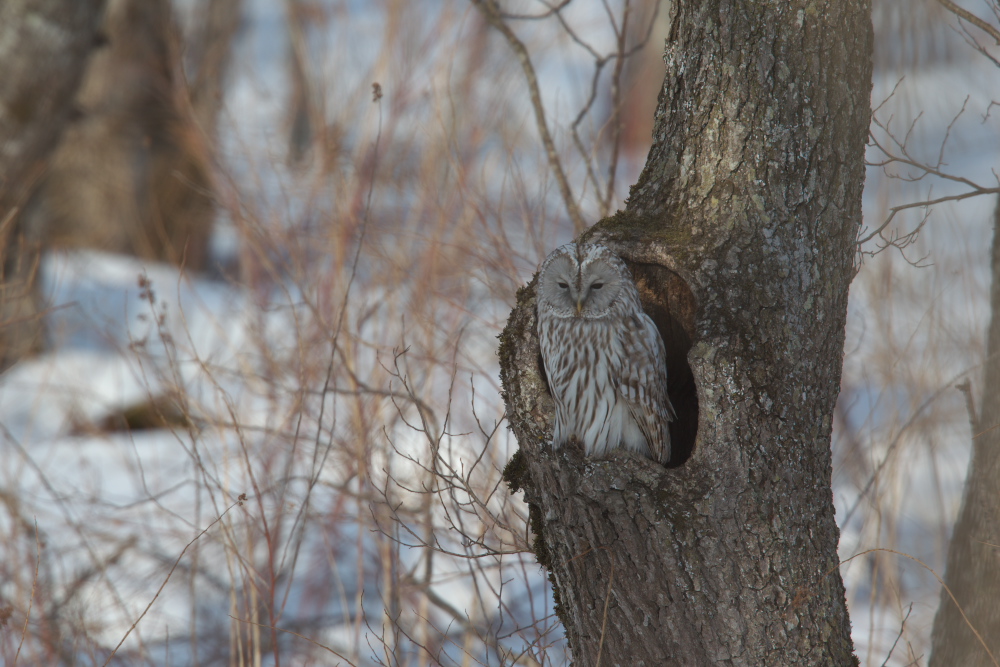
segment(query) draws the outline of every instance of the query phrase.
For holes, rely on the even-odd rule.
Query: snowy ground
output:
[[[334,393],[315,397],[329,378],[329,356],[310,358],[300,368],[274,367],[273,359],[291,359],[310,327],[333,329],[337,320],[311,307],[315,294],[294,281],[262,297],[250,287],[180,276],[175,269],[93,252],[48,255],[42,272],[51,297],[52,352],[18,365],[0,378],[0,489],[5,507],[0,526],[24,567],[9,566],[0,582],[2,599],[24,601],[33,580],[53,585],[37,608],[58,608],[95,643],[69,642],[66,650],[101,663],[151,601],[187,544],[212,523],[212,529],[194,543],[125,647],[150,664],[185,664],[210,633],[234,633],[229,615],[251,608],[271,565],[284,565],[288,576],[275,582],[283,616],[255,621],[290,628],[365,662],[385,651],[383,601],[392,598],[386,561],[420,579],[425,557],[372,531],[371,489],[361,479],[355,444],[369,437],[383,444],[363,465],[391,466],[386,441],[416,457],[427,435],[406,428],[391,400],[373,395],[357,401],[359,382],[388,387],[392,350],[406,341],[405,308],[421,298],[418,289],[402,294],[380,281],[410,244],[423,248],[420,234],[391,230],[371,244],[351,289],[343,356],[337,357]],[[915,246],[865,259],[852,289],[841,401],[834,439],[834,495],[842,527],[841,558],[879,547],[905,552],[942,575],[950,525],[957,514],[971,438],[960,393],[949,387],[967,376],[978,392],[987,324],[992,199],[978,198],[936,208]],[[469,409],[473,386],[478,420],[488,424],[501,417],[493,343],[516,285],[529,277],[540,250],[529,233],[511,229],[516,256],[495,273],[448,276],[433,294],[442,304],[422,307],[415,350],[456,359],[451,370],[416,364],[409,378],[425,387],[456,386],[454,393],[427,390],[444,440],[456,446],[468,465],[483,443]],[[296,181],[278,161],[283,47],[275,4],[256,1],[239,47],[247,66],[230,89],[224,151],[232,172],[263,212],[292,217],[308,214],[315,201],[297,198]],[[915,155],[935,157],[945,129],[965,103],[968,111],[954,124],[945,155],[949,170],[990,186],[1000,127],[986,112],[1000,74],[983,57],[970,53],[909,72],[880,114],[902,132],[923,112],[909,142]],[[863,664],[882,665],[912,602],[912,612],[888,665],[923,664],[938,596],[937,582],[919,563],[880,551],[843,565],[858,652]],[[470,572],[464,559],[438,559],[429,570],[436,595],[469,618],[501,630],[515,649],[524,641],[513,629],[531,618],[553,624],[545,579],[530,560],[511,555],[499,569]],[[186,397],[185,420],[171,430],[108,431],[105,419],[149,400],[179,392]],[[872,168],[865,193],[866,226],[877,226],[888,206],[928,195],[928,182],[902,183]],[[421,603],[414,629],[447,634],[440,649],[460,664],[472,641],[445,609]],[[556,124],[570,116],[573,85],[546,87]],[[896,71],[878,74],[872,100],[879,104],[900,81]],[[506,586],[504,613],[476,600],[492,598],[477,586]],[[351,51],[352,71],[368,74],[374,47]],[[349,261],[326,277],[341,296],[352,272]],[[500,464],[514,448],[502,427],[491,445]],[[413,84],[434,110],[435,74]],[[360,12],[355,30],[379,31],[381,18]],[[358,73],[342,85],[365,90],[371,78]],[[552,246],[569,232],[549,229],[541,237]],[[557,79],[566,63],[553,60],[543,75]],[[403,136],[426,119],[418,118],[394,127]],[[355,144],[374,138],[371,116]],[[420,475],[400,468],[393,473],[417,484]],[[508,294],[490,294],[502,272]],[[932,196],[958,191],[938,181]],[[260,629],[242,622],[238,640]],[[285,522],[265,529],[259,522],[267,516]],[[896,223],[903,229],[920,216],[906,215]],[[419,420],[419,409],[403,406],[406,417]],[[325,528],[300,536],[302,524]],[[311,394],[295,390],[305,375]]]

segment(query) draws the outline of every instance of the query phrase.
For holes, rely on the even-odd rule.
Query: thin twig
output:
[[[625,0],[622,18],[622,24],[619,30],[616,26],[617,46],[617,55],[611,81],[612,111],[611,125],[612,129],[611,147],[612,153],[608,170],[606,193],[602,203],[602,217],[609,214],[614,193],[619,156],[622,128],[621,117],[621,78],[625,62],[625,54],[628,22],[630,10],[629,0]],[[611,21],[614,26],[613,14],[605,1],[605,7]]]
[[[351,662],[348,658],[329,647],[317,641],[292,630],[285,629],[270,625],[262,624],[251,620],[239,618],[230,614],[229,617],[235,621],[264,628],[270,629],[275,632],[279,632],[289,634],[304,640],[316,646],[325,650],[343,660],[353,667],[355,667],[355,663]]]
[[[476,7],[480,9],[489,24],[504,36],[520,63],[524,72],[529,90],[529,94],[536,120],[536,124],[551,168],[555,177],[568,214],[573,224],[575,233],[580,234],[587,227],[571,189],[553,140],[546,123],[544,107],[541,98],[537,76],[526,47],[504,21],[494,0],[471,0]]]
[[[1000,193],[1000,187],[995,188],[980,188],[976,190],[955,195],[945,196],[929,200],[913,202],[896,206],[890,209],[890,213],[880,226],[871,233],[858,241],[858,245],[862,245],[875,237],[880,235],[891,222],[898,213],[902,211],[915,208],[930,207],[941,203],[953,201],[959,201],[973,197]]]
[[[961,372],[951,380],[932,394],[919,405],[900,428],[891,442],[886,449],[885,455],[859,494],[854,504],[847,512],[841,525],[846,526],[866,495],[872,487],[884,468],[888,463],[890,458],[901,441],[904,434],[916,423],[918,419],[927,408],[954,386],[958,379],[979,367],[975,366]]]
[[[336,423],[336,411],[333,417],[334,423],[330,428],[331,436],[325,447],[321,447],[321,442],[326,404],[326,397],[332,390],[335,394],[339,392],[335,382],[331,390],[331,383],[334,379],[333,372],[350,295],[356,279],[361,253],[369,226],[371,206],[377,171],[382,132],[382,103],[383,92],[380,83],[372,83],[373,103],[377,105],[378,113],[377,131],[373,149],[372,163],[365,209],[362,220],[360,234],[352,261],[351,269],[331,342],[331,354],[320,398],[319,415],[317,419],[313,453],[312,470],[305,496],[293,521],[290,533],[304,529],[304,518],[308,513],[313,489],[318,483],[324,466],[332,448],[333,429]],[[294,456],[294,450],[298,440],[298,432],[293,441],[293,455],[289,460],[286,476]],[[296,547],[292,562],[292,570],[296,566],[299,552]],[[289,586],[282,602],[282,608],[286,604],[291,591]],[[285,563],[289,541],[281,558],[281,566]],[[319,451],[324,452],[320,458]]]
[[[939,147],[936,163],[931,164],[916,158],[909,152],[908,144],[922,113],[918,115],[911,123],[902,139],[898,138],[892,128],[892,117],[883,123],[873,112],[872,125],[886,135],[886,140],[882,140],[873,132],[869,132],[869,145],[881,152],[885,159],[865,162],[867,166],[880,167],[891,177],[907,182],[918,182],[930,176],[965,186],[968,191],[932,199],[929,191],[926,199],[892,207],[883,221],[873,231],[861,230],[857,244],[860,256],[873,255],[891,246],[902,250],[914,242],[929,218],[931,207],[941,203],[957,201],[979,196],[1000,193],[1000,178],[996,187],[985,187],[965,177],[944,171],[944,152],[954,126],[965,111],[969,100],[967,96],[961,108],[948,124]],[[916,227],[905,233],[892,232],[886,237],[884,233],[899,213],[913,208],[925,208],[925,214]],[[894,165],[904,166],[917,170],[916,175],[898,173],[889,175],[887,168]],[[862,250],[863,245],[877,238],[881,239],[877,250],[871,251]],[[886,101],[895,94],[895,88]]]
[[[233,507],[241,506],[246,499],[246,494],[240,494],[237,500],[228,507],[215,519],[192,539],[186,545],[178,556],[163,582],[158,589],[156,593],[139,616],[135,620],[103,664],[103,667],[107,667],[111,660],[127,638],[150,609],[167,584],[188,549],[217,523],[223,519]]]
[[[900,630],[886,658],[880,667],[887,667],[888,662],[893,652],[904,633],[905,625],[912,611],[913,603],[911,602],[905,615],[901,622]]]
[[[34,522],[36,546],[36,560],[31,590],[28,607],[18,646],[13,663],[16,666],[27,630],[33,603],[34,596],[38,578],[38,574],[40,559],[40,542],[38,534],[37,517],[35,517]]]
[[[501,13],[502,18],[514,20],[537,20],[546,18],[553,15],[558,15],[561,10],[570,4],[574,0],[561,0],[558,4],[549,7],[548,11],[538,14],[523,14]]]
[[[918,558],[906,553],[886,548],[872,548],[856,554],[840,562],[825,574],[831,574],[845,564],[860,556],[876,552],[886,552],[907,558],[915,562],[931,573],[947,593],[958,609],[963,619],[984,649],[995,667],[1000,667],[1000,664],[979,632],[972,624],[952,592],[945,582],[933,569]]]
[[[997,45],[1000,45],[1000,31],[982,19],[956,4],[950,0],[938,0],[941,5],[961,19],[968,21],[988,34],[994,39]]]

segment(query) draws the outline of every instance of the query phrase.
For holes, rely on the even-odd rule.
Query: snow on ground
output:
[[[63,593],[64,614],[82,625],[101,619],[85,636],[114,647],[144,609],[185,547],[220,515],[224,518],[193,545],[135,634],[179,665],[195,651],[193,625],[233,633],[227,613],[251,607],[271,564],[305,563],[277,585],[283,617],[256,621],[291,627],[363,660],[382,631],[386,552],[398,553],[397,566],[422,577],[424,551],[399,547],[371,529],[370,489],[358,474],[354,445],[369,437],[417,458],[426,448],[426,435],[409,428],[384,396],[355,401],[358,379],[399,391],[401,378],[387,375],[407,307],[421,298],[420,283],[390,289],[377,281],[408,250],[430,244],[417,223],[403,230],[387,230],[356,288],[349,324],[354,349],[337,358],[334,394],[320,397],[330,357],[303,359],[301,366],[269,363],[295,359],[296,343],[311,326],[334,326],[308,307],[306,289],[289,283],[266,299],[244,287],[181,276],[175,269],[94,252],[49,255],[43,269],[54,308],[48,316],[54,351],[15,367],[0,378],[0,489],[10,501],[0,523],[30,567],[0,585],[0,596],[21,599],[32,578],[35,521],[48,567],[37,576]],[[864,261],[851,292],[842,397],[834,440],[834,498],[842,528],[841,559],[878,546],[909,554],[943,575],[948,533],[958,508],[969,452],[968,420],[954,382],[968,377],[979,391],[983,337],[989,318],[988,299],[992,199],[978,198],[937,207],[917,242],[902,254],[891,249]],[[235,180],[266,216],[292,220],[317,206],[283,163],[284,21],[274,3],[255,2],[239,48],[241,69],[229,93],[222,151]],[[944,152],[949,170],[991,186],[1000,130],[988,111],[997,70],[978,55],[970,54],[906,73],[878,73],[872,97],[875,105],[897,90],[879,113],[903,134],[922,112],[908,145],[917,157],[936,157],[944,129],[965,104]],[[433,394],[435,408],[454,411],[447,439],[468,463],[481,445],[466,402],[475,386],[477,415],[488,425],[500,417],[494,339],[513,294],[493,295],[497,278],[482,270],[429,311],[417,349],[456,357],[457,374],[414,364],[406,376],[421,389],[455,386],[454,396]],[[920,563],[880,551],[856,558],[843,566],[858,653],[864,664],[883,664],[912,602],[904,634],[887,665],[904,665],[925,654],[938,596],[938,583]],[[554,622],[547,584],[534,563],[511,556],[505,569],[469,573],[467,560],[438,558],[431,568],[434,592],[453,608],[508,635],[528,618]],[[871,167],[865,194],[865,224],[872,229],[898,203],[961,191],[955,183],[902,183]],[[103,419],[181,389],[188,421],[175,430],[106,431]],[[574,55],[546,59],[539,72],[562,83],[544,88],[555,118],[569,118],[583,77],[573,72]],[[368,48],[349,52],[352,77],[342,85],[356,92],[391,72]],[[443,610],[424,606],[415,614],[450,637],[440,649],[460,662],[468,637]],[[513,227],[504,231],[518,249],[505,278],[511,285],[530,276],[537,253],[531,235]],[[382,449],[368,459],[419,489],[420,474]],[[495,617],[496,603],[476,604],[486,586],[501,587],[509,608]],[[514,446],[501,426],[497,457],[502,464]],[[281,520],[269,540],[262,540],[262,516]],[[448,85],[424,71],[434,83],[410,93],[416,98]],[[421,119],[409,119],[394,129],[399,137],[420,128]],[[379,19],[370,17],[350,29],[379,31]],[[344,71],[344,60],[319,63],[325,73]],[[420,412],[401,398],[409,423],[419,423]],[[347,139],[359,153],[372,130]],[[903,230],[919,221],[919,211],[897,220]],[[307,521],[325,522],[322,530],[300,535]],[[566,230],[549,230],[546,244],[564,240]],[[75,643],[68,649],[89,656],[95,647]],[[347,273],[334,273],[332,283],[342,290]],[[443,517],[408,513],[418,535],[421,516]],[[455,535],[454,550],[469,547]]]

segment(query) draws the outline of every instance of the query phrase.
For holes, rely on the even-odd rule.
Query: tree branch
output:
[[[568,214],[573,223],[575,233],[579,234],[589,226],[584,221],[564,171],[553,140],[547,126],[536,73],[526,47],[504,21],[494,0],[472,0],[473,4],[481,11],[489,24],[504,36],[522,66],[528,86],[531,102],[535,115],[537,128],[544,146],[550,167],[554,174]]]
[[[968,21],[988,34],[994,39],[997,45],[1000,45],[1000,32],[996,28],[965,9],[957,5],[951,0],[938,0],[941,5],[961,19]]]

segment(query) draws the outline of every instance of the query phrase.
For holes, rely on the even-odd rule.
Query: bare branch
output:
[[[536,73],[525,45],[513,32],[504,21],[494,0],[471,0],[482,12],[488,23],[504,36],[520,63],[525,74],[531,102],[535,115],[537,128],[544,146],[550,167],[554,174],[568,214],[573,224],[575,233],[578,234],[588,227],[583,218],[564,171],[553,140],[548,128]]]
[[[1000,30],[999,30],[982,19],[963,8],[957,5],[951,0],[938,0],[941,5],[961,19],[965,20],[974,25],[991,36],[998,46],[1000,44]]]

